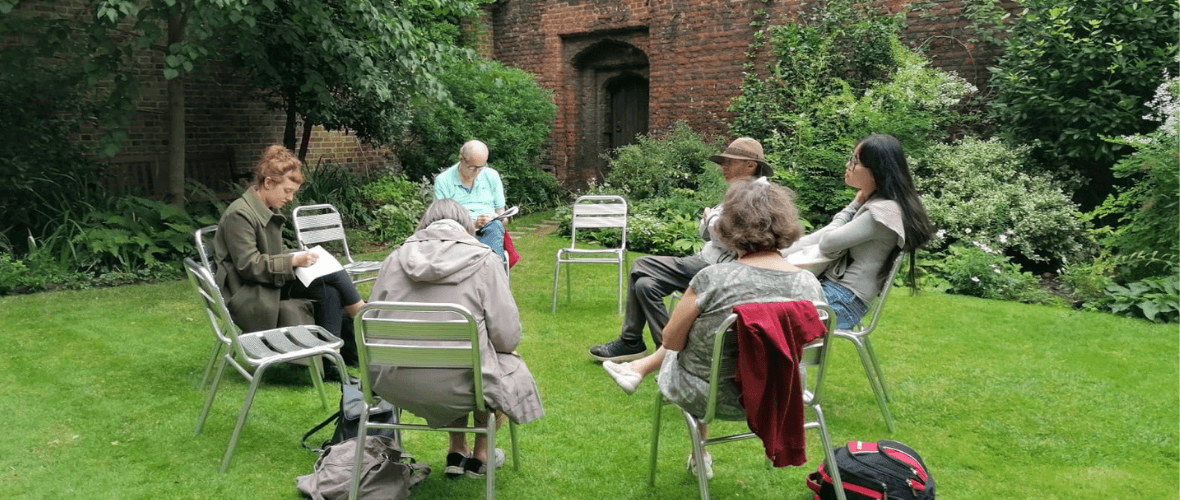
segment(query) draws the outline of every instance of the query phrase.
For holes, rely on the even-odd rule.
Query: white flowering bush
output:
[[[1048,175],[1026,174],[1027,147],[1007,147],[997,139],[985,140],[967,138],[948,145],[934,145],[927,149],[921,158],[912,159],[916,184],[933,225],[940,229],[931,245],[935,248],[958,241],[975,241],[1001,253],[1019,254],[1032,261],[1064,262],[1084,257],[1089,246],[1089,238],[1077,207]]]
[[[1032,303],[1053,303],[1057,300],[1049,293],[1039,288],[1039,280],[1030,273],[1024,272],[999,251],[980,241],[959,242],[948,247],[945,259],[940,264],[942,277],[949,285],[947,292],[990,299],[1008,300]]]

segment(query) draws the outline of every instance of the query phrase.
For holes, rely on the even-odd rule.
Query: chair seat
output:
[[[324,347],[337,349],[343,345],[343,341],[321,327],[310,325],[300,325],[300,326],[284,327],[238,335],[239,341],[247,357],[246,361],[254,365],[258,364],[263,360],[270,362],[302,358],[312,355],[316,351],[322,351]]]
[[[346,272],[350,274],[359,274],[371,272],[378,272],[382,266],[382,262],[378,261],[357,261],[349,263],[343,265]]]
[[[558,249],[558,255],[567,254],[583,255],[600,254],[608,254],[617,255],[622,254],[623,250],[621,249],[588,249],[566,248]]]

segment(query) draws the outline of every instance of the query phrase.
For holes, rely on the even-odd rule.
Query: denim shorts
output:
[[[849,289],[825,277],[819,280],[829,304],[835,312],[837,317],[837,329],[844,330],[849,330],[858,323],[867,312],[867,305]]]

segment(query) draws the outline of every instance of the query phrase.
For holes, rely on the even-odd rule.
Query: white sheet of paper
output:
[[[320,277],[339,271],[344,269],[337,259],[319,245],[318,245],[306,251],[317,255],[317,259],[314,265],[295,268],[295,274],[306,287],[310,286],[311,282]]]

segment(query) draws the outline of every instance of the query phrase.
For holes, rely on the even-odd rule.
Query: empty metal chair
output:
[[[623,314],[624,275],[627,265],[626,245],[627,237],[627,201],[619,196],[587,196],[577,197],[572,207],[571,233],[571,244],[569,248],[562,248],[557,251],[556,256],[551,312],[556,313],[559,275],[563,264],[588,263],[617,265],[618,271],[617,299],[618,305],[618,314]],[[577,237],[579,229],[605,229],[618,228],[622,232],[619,247],[598,249],[592,248],[577,248]],[[567,300],[571,295],[569,270],[567,266]]]
[[[709,500],[708,481],[705,472],[705,446],[758,437],[752,432],[706,439],[702,435],[701,426],[714,421],[719,383],[732,383],[737,371],[737,360],[722,355],[726,341],[732,343],[735,335],[733,327],[738,318],[738,314],[731,314],[718,328],[715,337],[709,384],[709,391],[705,416],[699,418],[682,409],[688,428],[693,448],[692,458],[695,462],[700,492],[702,500]],[[821,406],[821,400],[828,350],[835,325],[835,314],[827,305],[816,305],[826,328],[823,337],[804,346],[798,366],[803,384],[803,403],[814,412],[815,419],[807,422],[804,429],[818,429],[828,463],[835,464],[835,457]],[[662,407],[666,402],[661,391],[657,388],[652,428],[649,473],[649,485],[654,486],[655,481]],[[846,500],[838,470],[829,471],[833,478],[837,496],[841,500]],[[807,383],[807,371],[814,367],[815,375],[813,383]]]
[[[230,348],[218,358],[212,383],[193,434],[200,434],[227,365],[231,365],[250,383],[221,466],[221,473],[228,470],[240,434],[248,415],[254,396],[267,368],[276,363],[304,360],[310,361],[309,370],[324,407],[328,406],[322,380],[320,356],[329,356],[334,360],[340,380],[348,380],[343,359],[337,351],[344,343],[322,328],[313,325],[286,327],[242,334],[232,320],[223,298],[210,272],[187,257],[184,262],[187,274],[200,298],[214,334]]]
[[[496,448],[496,411],[489,411],[483,396],[479,342],[479,327],[467,308],[457,304],[436,304],[409,302],[377,302],[368,303],[356,317],[356,327],[362,389],[366,404],[359,421],[358,436],[365,436],[368,427],[396,429],[399,433],[397,440],[401,443],[400,430],[442,431],[486,434],[488,452]],[[474,420],[472,426],[432,428],[427,425],[402,423],[397,419],[395,423],[381,424],[367,421],[369,412],[379,402],[372,390],[371,372],[380,367],[421,368],[451,368],[470,369],[474,374],[474,407],[476,411],[487,412],[486,426],[479,426]],[[495,466],[488,464],[486,476],[486,492],[488,500],[495,499]],[[516,425],[509,420],[514,468],[519,469],[519,458]],[[350,499],[356,499],[359,478],[355,471],[360,470],[363,457],[358,452],[350,492]]]
[[[355,283],[373,280],[376,276],[375,274],[364,279],[356,279],[361,275],[375,273],[380,270],[381,262],[377,261],[354,261],[351,256],[341,217],[335,207],[329,204],[318,204],[296,207],[293,211],[293,222],[297,239],[300,247],[306,249],[318,244],[339,241],[343,248],[343,252],[346,260],[341,262],[345,270]]]
[[[901,266],[904,254],[901,254],[895,261],[877,296],[870,307],[869,320],[867,327],[860,323],[851,330],[836,330],[833,336],[850,340],[856,347],[867,377],[887,425],[889,432],[895,432],[895,424],[888,406],[889,397],[882,370],[868,335],[873,332],[877,325],[887,297],[891,289],[894,278]]]

